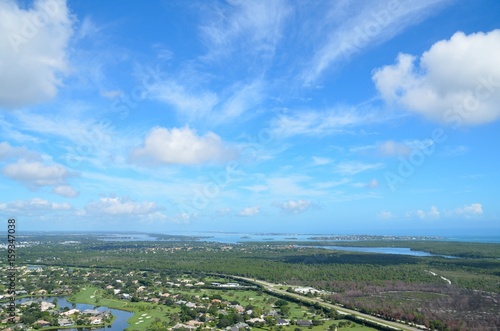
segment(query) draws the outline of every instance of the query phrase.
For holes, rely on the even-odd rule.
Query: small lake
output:
[[[129,327],[127,320],[133,316],[133,313],[115,309],[111,309],[105,306],[101,306],[95,309],[101,312],[107,311],[111,311],[111,313],[115,318],[115,319],[112,325],[100,328],[93,328],[92,331],[122,331]],[[65,297],[46,297],[42,298],[36,297],[38,298],[23,298],[15,301],[16,303],[20,303],[28,301],[36,301],[43,300],[41,301],[51,302],[55,299],[57,299],[57,304],[61,309],[67,307],[70,309],[74,308],[78,309],[82,311],[88,309],[94,309],[94,305],[78,303],[73,304],[73,303],[67,301]],[[73,328],[69,329],[66,328],[58,330],[62,331],[78,331],[85,330],[82,328]]]

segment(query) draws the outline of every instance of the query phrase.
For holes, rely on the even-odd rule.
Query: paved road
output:
[[[422,329],[417,328],[413,327],[400,323],[386,320],[367,314],[328,303],[321,299],[313,298],[306,297],[299,294],[287,292],[278,288],[279,285],[260,280],[257,280],[249,278],[236,276],[228,276],[236,279],[240,279],[249,282],[260,285],[264,287],[270,291],[281,294],[298,298],[302,300],[321,304],[323,306],[333,309],[337,310],[341,314],[346,314],[355,315],[359,317],[379,324],[385,326],[391,327],[396,330],[413,331],[422,331]]]

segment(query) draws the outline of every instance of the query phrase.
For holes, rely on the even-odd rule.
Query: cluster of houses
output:
[[[190,320],[180,319],[172,322],[171,330],[194,330],[208,323],[217,324],[221,317],[236,313],[239,317],[233,320],[233,324],[223,328],[229,331],[236,331],[270,324],[278,326],[294,325],[300,327],[308,327],[313,325],[311,320],[286,320],[280,312],[270,309],[266,311],[265,307],[261,307],[262,312],[256,313],[247,307],[220,299],[210,298],[206,295],[188,295],[182,294],[191,288],[199,288],[204,290],[217,289],[225,290],[236,289],[245,289],[253,286],[243,285],[235,282],[213,281],[183,277],[166,279],[154,273],[146,273],[139,271],[132,271],[122,272],[115,270],[106,271],[85,269],[75,269],[56,267],[32,268],[21,267],[20,272],[20,287],[17,292],[17,297],[25,295],[39,297],[56,294],[67,295],[77,290],[75,279],[81,284],[90,284],[103,289],[108,297],[113,297],[118,299],[154,303],[162,305],[175,305],[182,308],[196,311],[198,315]],[[110,313],[103,313],[96,310],[90,310],[66,309],[62,311],[56,310],[54,304],[46,301],[26,301],[18,308],[28,307],[34,303],[40,311],[51,313],[45,314],[46,318],[37,320],[33,325],[41,327],[54,326],[101,325],[110,317]],[[298,292],[317,294],[316,289],[303,287],[294,289]],[[7,323],[7,311],[0,306],[0,315]],[[217,307],[217,311],[207,312],[211,306]],[[4,293],[2,299],[8,299]],[[19,324],[19,313],[17,319]]]
[[[252,327],[260,327],[266,325],[271,321],[273,325],[280,326],[285,326],[294,325],[300,327],[309,327],[314,325],[311,320],[290,320],[282,318],[281,313],[272,308],[257,317],[252,308],[248,309],[242,306],[218,299],[210,299],[207,297],[202,297],[198,303],[184,300],[178,300],[174,302],[175,305],[182,306],[190,309],[205,308],[215,305],[218,309],[216,314],[212,316],[208,313],[199,313],[197,318],[188,321],[183,323],[178,323],[170,329],[173,330],[183,330],[194,331],[207,322],[216,320],[220,316],[228,315],[229,311],[237,312],[237,314],[241,315],[244,322],[239,322],[225,328],[228,331],[235,331],[248,330]]]
[[[83,310],[66,308],[62,310],[57,310],[55,304],[47,301],[25,301],[18,305],[20,313],[25,309],[34,307],[41,312],[48,312],[50,321],[43,319],[36,320],[32,325],[33,326],[43,327],[56,326],[71,326],[79,324],[82,325],[103,325],[105,321],[111,319],[111,312],[102,312],[92,309]],[[1,321],[4,325],[10,322],[9,317]],[[21,321],[20,316],[16,316],[14,320],[19,324]],[[8,328],[3,330],[6,331],[10,329]],[[80,324],[76,322],[80,320]]]

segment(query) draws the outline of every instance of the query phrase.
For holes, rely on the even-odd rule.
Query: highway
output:
[[[272,283],[260,280],[249,278],[237,276],[228,275],[224,275],[224,276],[242,280],[251,283],[262,286],[271,292],[297,298],[303,301],[308,302],[317,303],[323,306],[331,309],[335,309],[339,314],[348,314],[357,316],[359,318],[363,319],[388,327],[395,329],[393,330],[414,331],[423,331],[421,329],[397,322],[384,320],[384,319],[357,311],[345,308],[329,303],[328,303],[321,299],[317,298],[312,298],[301,295],[297,293],[290,293],[280,289],[278,287],[282,285]]]

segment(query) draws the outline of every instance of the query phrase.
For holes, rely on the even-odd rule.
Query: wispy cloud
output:
[[[334,161],[329,158],[314,156],[312,158],[313,165],[318,166],[327,165],[333,162]]]
[[[360,125],[374,123],[382,121],[386,116],[378,116],[377,112],[366,111],[362,111],[354,107],[340,107],[336,109],[326,110],[314,110],[292,111],[282,115],[279,115],[271,121],[271,128],[274,134],[279,137],[287,137],[299,135],[318,136],[347,133],[354,128]]]
[[[0,211],[9,212],[13,212],[17,213],[20,212],[24,214],[32,214],[34,213],[66,211],[74,209],[72,205],[66,202],[60,203],[55,202],[51,202],[47,200],[39,198],[34,198],[30,200],[19,200],[0,204]]]
[[[354,161],[350,161],[346,162],[343,162],[337,165],[336,169],[335,171],[343,175],[353,175],[370,170],[372,170],[379,169],[383,167],[383,163],[365,163]]]
[[[286,2],[281,0],[273,1],[257,0],[259,1],[239,1],[227,3],[215,3],[205,8],[205,21],[200,27],[200,32],[208,48],[208,53],[204,58],[208,60],[224,60],[226,56],[236,52],[244,50],[247,55],[250,54],[266,57],[272,56],[283,33],[283,29],[286,19],[291,12],[291,9]]]
[[[324,34],[326,38],[318,49],[313,55],[309,64],[302,73],[301,77],[305,85],[312,84],[328,69],[340,62],[349,60],[353,55],[375,45],[380,44],[399,34],[409,27],[436,13],[437,8],[444,3],[450,2],[446,0],[410,1],[403,0],[397,1],[372,1],[352,2],[348,5],[344,5],[339,14],[344,18],[341,24],[330,27],[330,31]],[[339,7],[335,2],[331,2],[332,6]],[[345,15],[350,12],[350,16]]]

